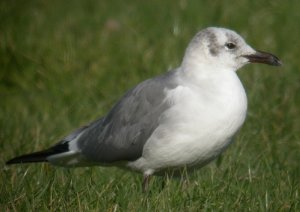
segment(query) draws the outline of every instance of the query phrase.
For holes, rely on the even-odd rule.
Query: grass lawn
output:
[[[221,211],[300,211],[300,44],[299,40],[300,28],[300,1],[293,0],[289,1],[270,0],[266,1],[200,1],[196,0],[134,1],[113,0],[109,1],[9,0],[0,2],[0,186],[0,211]],[[141,193],[141,175],[113,168],[104,168],[100,167],[69,169],[53,167],[47,164],[34,164],[6,167],[5,161],[17,155],[43,149],[56,142],[74,129],[105,114],[122,94],[140,81],[164,72],[179,65],[187,45],[190,40],[197,31],[208,26],[221,26],[233,29],[244,36],[248,43],[259,49],[271,52],[279,56],[284,63],[283,67],[276,68],[264,65],[249,65],[238,72],[247,92],[249,103],[248,117],[245,124],[237,136],[235,141],[220,159],[190,175],[188,184],[176,179],[154,177],[148,194]],[[164,179],[165,187],[160,189]]]

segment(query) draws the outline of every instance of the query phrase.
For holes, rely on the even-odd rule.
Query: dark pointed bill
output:
[[[244,55],[243,57],[247,58],[251,63],[262,63],[275,66],[279,66],[283,64],[282,63],[279,59],[279,58],[274,55],[273,54],[261,51],[256,51],[256,53],[249,55]]]

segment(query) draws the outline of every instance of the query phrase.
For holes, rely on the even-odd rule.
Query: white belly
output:
[[[219,85],[222,90],[213,88],[204,93],[200,87],[195,87],[188,85],[183,85],[167,92],[169,101],[174,105],[162,115],[159,126],[148,140],[145,145],[142,158],[128,165],[133,168],[144,171],[150,170],[157,171],[163,169],[172,167],[176,168],[184,166],[200,166],[212,160],[226,148],[230,142],[232,137],[238,130],[244,122],[247,108],[247,102],[245,92],[237,76],[231,79],[231,82],[226,81],[223,85]]]

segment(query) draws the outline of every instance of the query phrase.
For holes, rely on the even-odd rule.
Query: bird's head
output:
[[[209,27],[197,33],[192,40],[189,45],[186,51],[185,56],[183,60],[183,65],[204,66],[204,67],[213,66],[220,70],[227,69],[236,71],[237,70],[246,64],[251,63],[262,63],[270,65],[277,66],[281,65],[281,61],[274,55],[269,53],[255,50],[246,43],[242,37],[235,32],[231,30],[223,28]]]

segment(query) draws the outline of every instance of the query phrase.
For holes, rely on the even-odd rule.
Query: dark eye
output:
[[[227,49],[233,49],[237,46],[233,43],[226,43],[225,46]]]

